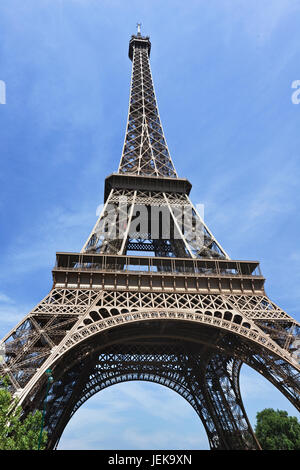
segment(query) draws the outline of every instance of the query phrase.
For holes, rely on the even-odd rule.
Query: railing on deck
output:
[[[259,262],[253,261],[246,261],[211,259],[170,258],[151,257],[143,256],[110,255],[106,254],[68,253],[56,253],[56,261],[55,270],[95,271],[118,272],[130,272],[159,273],[203,275],[222,276],[262,277]]]

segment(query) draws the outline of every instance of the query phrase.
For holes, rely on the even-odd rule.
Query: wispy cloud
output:
[[[96,204],[94,208],[83,206],[72,209],[66,210],[61,206],[54,207],[45,214],[40,214],[38,218],[33,220],[32,223],[24,227],[22,233],[17,233],[12,235],[6,254],[2,259],[11,273],[24,273],[53,265],[54,261],[54,256],[56,251],[80,251],[88,235],[88,230],[96,220]],[[3,270],[0,278],[7,275],[7,271]]]
[[[291,415],[300,418],[300,414],[284,395],[272,384],[260,374],[246,365],[243,365],[241,370],[240,385],[241,393],[244,405],[252,426],[254,429],[256,422],[256,413],[266,408],[270,408],[286,410]]]
[[[176,420],[185,416],[186,412],[186,403],[182,401],[178,403],[177,395],[172,391],[168,389],[164,390],[165,399],[161,401],[161,387],[151,387],[147,388],[147,385],[136,382],[132,382],[130,385],[125,387],[123,392],[125,397],[127,397],[134,406],[138,406],[155,416],[159,417],[161,419],[169,421]]]
[[[0,304],[3,303],[10,304],[14,303],[13,299],[12,299],[8,296],[7,295],[0,292]]]
[[[64,449],[78,448],[83,449],[93,448],[124,449],[155,449],[172,448],[185,449],[194,448],[207,448],[207,438],[202,423],[193,409],[183,398],[179,398],[175,392],[159,385],[139,382],[129,382],[110,387],[94,396],[89,403],[82,406],[77,412],[69,423],[61,440],[59,448]],[[189,422],[189,432],[178,434],[177,429]],[[83,422],[88,430],[84,437],[79,438]],[[172,422],[172,431],[169,429]]]
[[[0,292],[0,339],[2,339],[16,324],[20,322],[32,307],[32,305],[26,305],[17,303],[16,301],[5,294]]]
[[[252,243],[263,233],[265,240],[273,236],[295,211],[297,206],[297,201],[294,194],[299,180],[299,170],[295,161],[291,160],[279,170],[275,168],[265,172],[265,176],[258,174],[256,185],[247,191],[242,190],[241,194],[236,194],[229,188],[240,187],[239,179],[244,180],[247,174],[247,169],[240,168],[234,174],[234,180],[231,171],[223,176],[218,175],[216,182],[212,182],[211,190],[207,195],[207,202],[205,206],[205,220],[213,231],[230,234],[231,248]],[[268,161],[265,155],[261,155],[261,164]],[[221,195],[228,192],[231,196],[225,198]],[[255,161],[259,161],[258,155]],[[220,179],[220,185],[216,184]]]
[[[200,432],[198,434],[186,433],[180,435],[175,431],[166,430],[146,433],[140,429],[127,428],[125,431],[126,440],[128,444],[138,449],[192,449],[204,447],[207,441]]]

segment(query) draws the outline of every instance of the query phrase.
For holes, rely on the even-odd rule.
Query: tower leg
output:
[[[220,448],[231,450],[246,449],[259,450],[260,446],[252,429],[244,408],[241,397],[239,383],[239,373],[242,362],[218,354],[214,354],[209,357],[203,376],[206,390],[206,395],[209,408],[219,433],[220,443]]]

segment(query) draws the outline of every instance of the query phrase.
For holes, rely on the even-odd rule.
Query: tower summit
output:
[[[149,62],[151,45],[149,37],[142,36],[138,25],[137,34],[132,36],[129,43],[129,57],[133,63],[127,125],[120,164],[117,172],[106,177],[103,209],[81,252],[73,253],[58,252],[53,270],[53,285],[49,293],[0,343],[4,358],[0,366],[0,374],[9,376],[13,394],[17,395],[25,413],[42,408],[48,384],[47,370],[51,369],[54,380],[48,395],[45,419],[49,449],[55,448],[69,420],[83,403],[96,393],[114,384],[131,380],[147,380],[169,387],[186,399],[195,410],[204,425],[211,449],[260,449],[243,405],[239,384],[240,370],[243,362],[260,373],[284,394],[296,408],[300,410],[299,389],[300,369],[297,348],[300,324],[269,299],[264,288],[264,280],[257,261],[231,260],[207,226],[189,197],[191,186],[188,180],[178,177],[169,152],[160,119]]]
[[[134,47],[146,48],[148,52],[148,56],[150,57],[151,44],[149,36],[142,37],[141,32],[141,23],[137,23],[137,33],[136,35],[132,35],[129,44],[129,56],[130,60],[133,60],[133,55]]]

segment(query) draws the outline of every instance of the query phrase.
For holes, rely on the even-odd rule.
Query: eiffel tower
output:
[[[50,367],[55,380],[49,392],[45,417],[49,449],[55,449],[68,422],[83,403],[99,391],[114,384],[134,380],[150,381],[170,388],[186,399],[196,411],[205,428],[211,449],[261,449],[244,408],[239,386],[239,374],[243,363],[262,374],[299,409],[299,363],[297,352],[300,324],[269,299],[264,289],[264,279],[257,261],[232,260],[215,238],[189,197],[191,185],[187,179],[179,178],[172,162],[160,120],[149,62],[151,44],[148,36],[142,36],[139,24],[137,33],[130,38],[129,57],[132,62],[132,75],[127,127],[119,169],[105,179],[104,205],[96,224],[81,251],[77,253],[57,252],[53,275],[53,285],[50,292],[1,342],[5,354],[0,373],[9,376],[13,393],[18,397],[25,413],[42,408],[47,386],[47,371]]]

